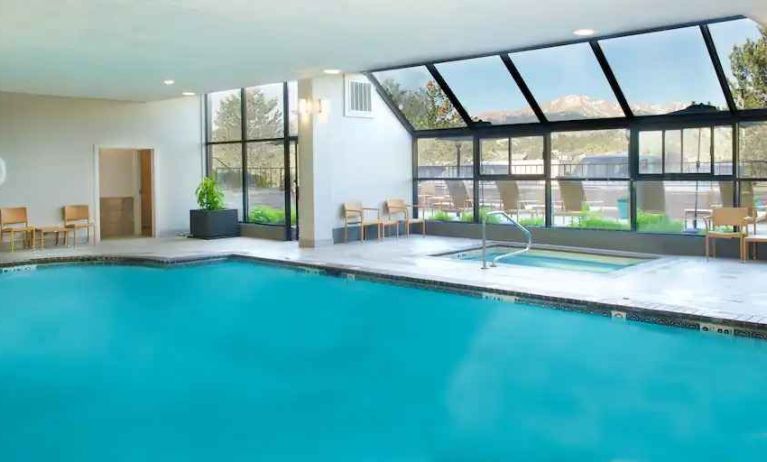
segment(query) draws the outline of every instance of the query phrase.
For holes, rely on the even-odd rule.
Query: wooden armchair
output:
[[[35,227],[29,225],[27,211],[27,207],[10,207],[8,208],[0,208],[0,244],[2,244],[5,234],[10,234],[10,249],[12,253],[15,249],[16,234],[21,234],[23,238],[23,242],[24,246],[30,247],[34,248],[34,243]]]
[[[397,198],[393,199],[387,199],[385,202],[389,218],[390,221],[393,216],[402,216],[402,220],[405,225],[405,232],[409,237],[411,224],[421,224],[423,237],[426,235],[426,222],[425,217],[413,218],[414,212],[420,208],[418,205],[409,205],[402,199]]]
[[[91,219],[88,205],[68,205],[63,207],[64,223],[65,228],[72,229],[73,233],[74,243],[76,247],[77,239],[77,231],[80,229],[86,229],[88,243],[91,239],[91,228],[93,228],[95,235],[95,224]]]
[[[739,252],[741,260],[745,260],[745,237],[748,235],[749,211],[748,207],[721,207],[712,209],[710,216],[704,218],[706,224],[705,245],[705,254],[708,259],[709,255],[710,243],[712,246],[711,255],[716,257],[716,239],[734,239],[739,241]],[[721,227],[733,227],[733,231],[724,231],[717,229]]]
[[[378,237],[381,240],[382,232],[381,228],[382,224],[379,208],[375,208],[363,207],[360,202],[347,202],[343,204],[344,226],[344,241],[348,243],[348,228],[351,226],[358,226],[360,229],[360,240],[365,241],[365,228],[368,226],[376,226]],[[375,212],[375,219],[368,219],[365,212]]]

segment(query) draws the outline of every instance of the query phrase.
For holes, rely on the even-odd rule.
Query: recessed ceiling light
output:
[[[181,95],[186,96],[195,96],[195,93],[193,92],[186,91],[181,93],[183,94]]]
[[[591,36],[595,34],[595,30],[593,29],[583,28],[585,29],[578,29],[574,31],[573,32],[574,35],[579,36]]]
[[[162,82],[166,85],[172,85],[176,82],[175,81],[171,79],[167,79]]]
[[[322,71],[326,74],[332,75],[336,75],[341,73],[341,70],[337,69],[325,69]]]

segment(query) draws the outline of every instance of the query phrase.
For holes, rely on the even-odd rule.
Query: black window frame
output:
[[[266,138],[248,138],[247,133],[247,106],[246,90],[253,87],[240,88],[241,132],[241,139],[230,141],[211,141],[211,118],[209,99],[211,94],[206,94],[204,98],[205,144],[205,171],[207,176],[212,176],[213,170],[212,147],[220,145],[239,145],[241,156],[242,180],[242,200],[243,214],[241,223],[284,228],[284,240],[298,239],[298,210],[295,210],[296,220],[295,224],[291,223],[293,201],[291,193],[294,189],[298,195],[297,178],[293,178],[292,170],[296,172],[295,176],[298,177],[298,167],[291,158],[291,144],[298,153],[298,135],[290,135],[290,113],[289,82],[285,81],[282,83],[282,126],[283,136]],[[285,171],[283,184],[285,223],[257,223],[248,221],[249,209],[249,202],[248,191],[249,183],[247,149],[249,143],[267,142],[282,143],[284,156],[283,167]]]

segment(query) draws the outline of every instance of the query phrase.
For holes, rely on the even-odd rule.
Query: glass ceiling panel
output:
[[[629,36],[599,41],[611,67],[635,115],[650,115],[688,113],[704,113],[726,110],[726,102],[700,30],[697,26]]]
[[[416,130],[461,127],[466,126],[460,116],[428,70],[425,66],[407,68],[377,72],[373,74],[393,101]]]
[[[767,30],[761,27],[755,22],[749,19],[738,20],[713,24],[709,26],[721,63],[728,80],[733,97],[739,109],[757,109],[767,107]]]
[[[481,58],[436,64],[436,67],[464,108],[475,122],[496,125],[537,122],[539,121],[525,99],[502,60],[497,56],[490,56]]]
[[[539,49],[511,54],[510,56],[548,119],[552,121],[623,117],[625,116],[589,44],[580,43],[571,45]]]

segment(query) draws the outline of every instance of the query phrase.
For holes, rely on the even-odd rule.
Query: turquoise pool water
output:
[[[0,276],[0,420],[0,461],[227,461],[282,460],[358,461],[665,460],[761,460],[767,449],[767,342],[721,337],[689,331],[423,290],[315,275],[250,263],[232,262],[169,269],[111,266],[69,266]]]
[[[599,273],[607,273],[639,264],[649,260],[645,258],[639,258],[596,254],[590,253],[537,249],[532,249],[527,252],[500,259],[497,263],[523,266],[527,266]],[[495,257],[519,250],[519,247],[494,246],[487,249],[487,257],[488,266]],[[456,259],[481,262],[481,248],[459,252],[449,255]]]

